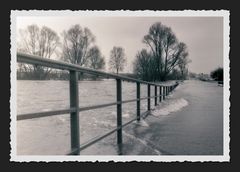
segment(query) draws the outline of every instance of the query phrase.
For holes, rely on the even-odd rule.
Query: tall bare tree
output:
[[[116,47],[114,46],[110,53],[110,55],[109,66],[110,70],[115,71],[115,69],[117,74],[120,72],[118,71],[123,71],[124,67],[124,65],[125,65],[127,61],[126,60],[124,49],[121,47]]]
[[[56,50],[60,43],[59,38],[59,37],[56,32],[49,28],[45,26],[41,28],[40,28],[36,25],[30,25],[25,29],[20,30],[20,38],[18,44],[17,43],[18,47],[17,46],[18,51],[30,54],[39,56],[45,58],[51,58],[54,53],[56,53]],[[48,68],[36,65],[31,65],[19,64],[20,70],[27,72],[35,79],[45,79],[51,70]]]
[[[187,57],[188,56],[187,47],[185,43],[179,42],[181,43],[178,43],[176,48],[175,49],[174,53],[170,56],[166,64],[166,68],[165,73],[168,74],[176,67],[179,67],[181,71],[182,70],[185,70],[186,66],[190,61]]]
[[[144,49],[139,52],[138,52],[134,61],[133,64],[134,69],[133,69],[135,74],[139,77],[146,81],[152,81],[154,76],[154,69],[153,65],[156,65],[153,60],[153,55],[145,49]]]
[[[87,67],[92,68],[98,70],[104,69],[105,67],[105,60],[100,51],[98,47],[96,46],[95,46],[91,48],[88,53]]]
[[[63,32],[63,40],[62,55],[62,59],[67,62],[74,64],[77,64],[81,66],[86,66],[88,56],[87,56],[92,44],[94,43],[95,39],[95,38],[91,32],[88,28],[83,28],[79,25],[74,25],[68,30]]]
[[[153,67],[157,67],[153,70],[155,70],[154,75],[156,76],[154,80],[166,80],[167,75],[178,65],[179,65],[184,62],[188,62],[186,59],[188,55],[187,48],[186,44],[185,44],[181,42],[179,43],[175,35],[171,29],[172,28],[163,25],[159,22],[154,24],[150,27],[148,34],[144,36],[143,41],[149,48],[150,53],[151,52],[152,56],[148,58],[152,58],[155,62],[156,66],[150,66]]]

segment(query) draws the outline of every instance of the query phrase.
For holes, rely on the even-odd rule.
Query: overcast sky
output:
[[[33,16],[17,17],[17,31],[20,28],[25,28],[31,24],[37,24],[39,27],[44,25],[56,31],[60,36],[63,30],[67,30],[73,25],[78,24],[82,27],[88,27],[96,38],[95,44],[99,47],[107,62],[109,61],[110,51],[114,46],[122,46],[125,50],[127,61],[127,65],[124,72],[132,72],[132,63],[138,50],[139,51],[146,46],[142,42],[143,36],[147,34],[150,26],[156,22],[160,22],[164,25],[171,27],[173,31],[176,35],[179,41],[186,43],[189,53],[189,59],[192,61],[189,65],[189,71],[200,73],[209,73],[215,68],[223,66],[223,17],[145,17],[91,17],[82,17],[74,15],[73,17],[65,16],[58,17],[54,16]]]

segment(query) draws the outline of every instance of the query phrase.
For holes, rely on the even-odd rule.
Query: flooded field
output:
[[[210,121],[206,118],[206,125],[211,125],[210,122],[218,121],[217,130],[218,138],[221,138],[222,128],[223,101],[222,88],[213,83],[206,83],[199,81],[184,81],[173,93],[168,96],[166,100],[156,107],[151,116],[140,122],[143,130],[153,132],[150,136],[155,134],[152,126],[155,118],[163,121],[160,123],[166,124],[177,119],[181,122],[183,126],[178,125],[183,132],[188,133],[189,128],[182,121],[187,121],[187,124],[196,124],[196,121],[192,121],[191,115],[176,116],[184,110],[192,111],[192,115],[196,115],[195,120],[203,119],[203,114],[201,118],[197,115],[199,112],[194,113],[193,110],[196,110],[195,106],[199,104],[204,111],[204,106],[211,106],[212,102],[214,107],[219,106],[218,108],[220,113],[217,119],[211,115],[214,121]],[[64,155],[70,151],[70,120],[68,113],[63,115],[18,121],[17,124],[17,154],[22,155]],[[25,113],[47,111],[69,108],[69,81],[17,81],[17,115]],[[85,111],[80,113],[80,142],[81,144],[116,127],[116,106],[112,106],[100,109]],[[102,81],[79,81],[79,106],[82,107],[93,105],[116,102],[116,84],[115,80],[106,80]],[[125,154],[155,154],[157,155],[164,154],[165,149],[168,153],[171,145],[163,138],[155,144],[158,148],[151,144],[146,138],[141,138],[142,134],[139,136],[134,132],[139,123],[134,123],[124,129],[123,138],[126,145]],[[112,134],[111,136],[105,139],[81,152],[81,154],[92,155],[117,155],[116,134]],[[123,104],[123,123],[124,123],[136,117],[136,102]],[[133,83],[123,82],[123,100],[136,99],[136,85]],[[141,85],[141,97],[147,97],[147,85]],[[141,112],[147,111],[147,101],[141,101]],[[177,130],[174,128],[160,131],[163,133]],[[172,150],[172,154],[181,154],[181,152]],[[213,98],[206,98],[205,95],[214,95]],[[150,101],[153,108],[154,98]],[[154,92],[153,86],[151,90],[151,96]],[[212,114],[209,110],[207,114]],[[213,115],[215,112],[212,107]],[[130,148],[134,145],[134,149]],[[205,103],[202,104],[203,99]]]

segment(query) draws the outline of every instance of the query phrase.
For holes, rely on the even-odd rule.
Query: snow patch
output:
[[[113,112],[112,110],[111,115],[116,115],[117,114],[114,110]]]
[[[162,106],[162,107],[159,108],[161,109],[157,109],[151,113],[155,116],[166,115],[168,115],[173,112],[175,112],[180,110],[184,107],[188,105],[188,101],[182,98],[178,99],[172,100],[169,100],[167,104]]]
[[[44,112],[53,110],[49,108],[45,108],[41,110]]]
[[[115,123],[112,123],[108,121],[99,121],[96,123],[98,127],[100,125],[106,127],[107,128],[111,128],[116,127]]]
[[[122,117],[125,118],[129,118],[131,116],[131,112],[127,111],[126,111],[122,113]],[[112,115],[116,116],[117,115],[116,111],[112,111],[111,114]]]
[[[140,121],[135,121],[134,123],[141,126],[145,127],[149,127],[149,125],[145,120],[141,119]]]
[[[129,112],[124,112],[126,113],[123,113],[122,117],[127,118],[131,117],[130,116]]]

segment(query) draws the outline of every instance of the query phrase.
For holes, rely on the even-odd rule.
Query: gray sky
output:
[[[173,31],[176,35],[179,41],[186,43],[189,53],[189,59],[192,61],[189,65],[189,70],[198,73],[209,73],[215,68],[223,66],[223,17],[149,17],[126,17],[128,16],[122,17],[96,17],[90,16],[80,17],[76,15],[72,17],[67,16],[56,17],[58,16],[33,16],[17,17],[17,30],[20,28],[24,28],[31,24],[37,24],[39,27],[44,25],[56,31],[60,35],[64,30],[68,30],[73,24],[78,24],[82,27],[88,27],[96,38],[95,44],[99,47],[107,62],[109,58],[111,49],[115,46],[122,46],[125,50],[127,61],[127,65],[124,72],[132,72],[132,63],[135,58],[136,52],[147,46],[142,43],[143,36],[147,34],[150,26],[156,22],[160,22],[165,25],[171,27]]]

